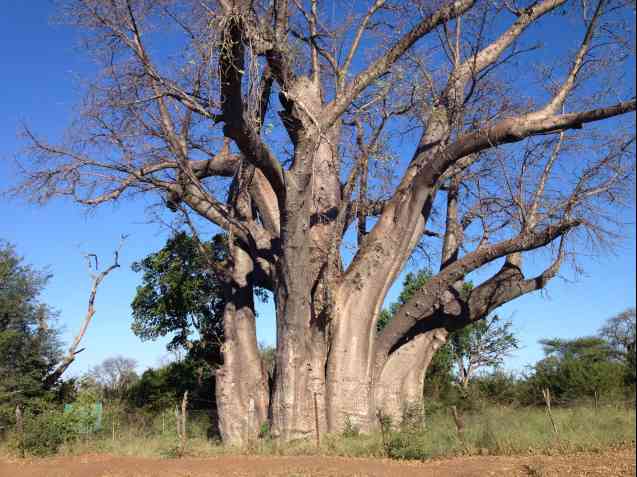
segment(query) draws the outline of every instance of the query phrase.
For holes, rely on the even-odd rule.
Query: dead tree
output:
[[[71,343],[66,353],[61,360],[46,377],[44,383],[45,388],[49,388],[53,386],[75,360],[77,355],[82,352],[85,348],[78,349],[95,313],[95,301],[98,289],[103,280],[114,270],[120,267],[119,260],[119,256],[125,237],[123,236],[121,241],[114,253],[113,263],[99,273],[92,272],[93,269],[97,272],[99,264],[97,255],[91,253],[85,255],[92,282],[91,290],[89,296],[86,314],[78,332],[74,339]]]
[[[406,401],[422,397],[422,377],[435,350],[449,332],[488,315],[500,305],[545,287],[566,260],[591,243],[612,243],[620,230],[612,218],[630,192],[634,160],[634,86],[620,80],[632,61],[632,7],[617,0],[580,4],[565,0],[540,0],[530,3],[459,0],[435,3],[375,1],[338,12],[313,0],[276,1],[210,0],[70,0],[63,2],[69,19],[81,26],[103,69],[88,89],[83,111],[64,142],[49,143],[27,129],[32,154],[24,161],[24,181],[16,191],[41,202],[64,195],[90,207],[143,194],[154,196],[175,212],[187,211],[229,235],[229,261],[221,272],[227,279],[223,356],[216,387],[222,439],[235,444],[258,434],[258,423],[269,421],[273,435],[284,439],[311,438],[316,431],[314,399],[316,395],[319,433],[338,432],[347,421],[365,431],[375,426],[377,409],[395,421]],[[387,291],[419,249],[440,260],[440,271],[402,307],[380,334],[375,326]],[[254,287],[272,290],[276,309],[277,329],[276,370],[271,390],[258,352],[254,306]],[[561,23],[561,31],[573,31],[537,54],[537,25]],[[546,267],[532,277],[524,274],[524,256],[542,256]],[[469,273],[497,270],[467,293],[460,293]]]

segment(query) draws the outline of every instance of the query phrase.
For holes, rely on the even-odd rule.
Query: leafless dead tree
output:
[[[75,360],[77,355],[82,352],[85,348],[78,349],[95,313],[95,301],[98,289],[103,280],[114,270],[120,267],[119,260],[119,256],[125,237],[123,237],[114,253],[113,263],[98,273],[99,265],[97,254],[89,253],[85,254],[87,265],[92,281],[91,289],[88,300],[87,311],[81,326],[77,334],[71,343],[66,353],[61,360],[47,376],[44,382],[44,386],[48,388],[54,385]]]

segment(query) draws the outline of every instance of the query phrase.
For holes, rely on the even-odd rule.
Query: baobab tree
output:
[[[24,162],[24,180],[17,190],[41,202],[63,195],[90,207],[143,194],[154,195],[201,236],[207,223],[228,233],[228,260],[212,264],[225,285],[223,364],[217,372],[216,396],[223,440],[237,444],[256,435],[261,424],[269,421],[272,434],[282,439],[303,438],[319,431],[339,431],[347,421],[365,431],[376,426],[378,411],[395,416],[399,411],[392,403],[420,399],[426,365],[450,331],[482,318],[504,303],[544,287],[574,252],[593,243],[609,243],[618,231],[616,213],[631,193],[634,137],[631,118],[636,106],[628,68],[634,60],[632,4],[603,0],[596,3],[554,0],[532,2],[459,0],[434,2],[375,0],[355,2],[204,0],[65,0],[64,15],[81,28],[101,70],[88,84],[83,110],[63,141],[48,141],[27,128],[31,154]],[[441,258],[439,271],[403,305],[381,333],[375,327],[386,294],[416,250]],[[254,289],[271,289],[275,302],[277,329],[275,376],[270,387],[259,356],[255,332]],[[523,258],[532,253],[546,263],[542,270],[524,274]],[[487,277],[463,294],[466,277]]]

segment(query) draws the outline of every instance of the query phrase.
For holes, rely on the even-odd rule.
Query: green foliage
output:
[[[446,401],[457,394],[457,390],[454,384],[454,373],[453,375],[454,359],[452,349],[448,341],[434,355],[425,375],[424,392],[428,399],[439,400]]]
[[[606,396],[621,392],[623,385],[624,368],[621,364],[610,359],[612,350],[607,341],[598,337],[584,337],[571,340],[559,339],[552,339],[542,340],[546,357],[535,365],[533,371],[530,382],[537,396],[542,388],[549,388],[556,402],[572,401],[582,397],[591,397],[597,395]]]
[[[131,305],[133,310],[132,331],[143,340],[152,340],[161,336],[172,335],[172,339],[168,345],[169,349],[181,348],[189,350],[190,355],[196,359],[205,359],[208,363],[220,362],[220,347],[223,340],[223,330],[222,319],[225,301],[223,284],[215,274],[210,262],[223,263],[227,258],[227,245],[225,235],[216,235],[211,241],[202,244],[206,251],[206,256],[201,253],[196,240],[184,233],[176,233],[159,252],[150,254],[141,261],[133,264],[132,269],[136,272],[143,272],[142,285],[138,287],[136,295]]]
[[[529,390],[523,381],[517,379],[512,373],[508,373],[500,369],[496,368],[490,373],[486,373],[479,376],[473,381],[472,386],[479,398],[495,404],[504,405],[513,405],[519,402]]]
[[[354,424],[349,416],[347,416],[345,420],[343,431],[342,433],[343,437],[355,437],[359,435],[360,431],[359,427]]]
[[[272,438],[270,426],[269,422],[265,421],[260,424],[258,437],[261,439],[270,439]]]
[[[424,444],[423,439],[426,437],[422,434],[411,432],[399,432],[392,434],[386,446],[387,456],[396,459],[406,459],[423,460],[431,457],[431,454],[427,452],[427,448]]]
[[[31,401],[23,412],[23,433],[14,432],[9,443],[11,448],[19,454],[42,456],[55,454],[62,445],[77,440],[84,425],[83,418],[79,412],[63,412],[59,406],[43,400]]]
[[[166,366],[156,369],[149,369],[144,372],[139,380],[131,386],[127,392],[128,401],[132,407],[145,409],[153,413],[158,413],[166,409],[172,409],[176,404],[180,403],[185,391],[189,392],[190,409],[201,409],[210,410],[214,403],[214,377],[212,368],[204,362],[187,359],[185,360],[171,363]]]
[[[377,325],[378,331],[381,331],[393,317],[401,306],[405,304],[415,293],[419,289],[421,288],[431,279],[432,275],[431,271],[426,268],[415,273],[407,273],[403,282],[403,288],[396,302],[391,304],[388,310],[386,309],[382,310]]]
[[[401,430],[409,432],[410,431],[415,431],[420,429],[424,426],[425,420],[423,405],[419,402],[417,403],[407,403],[403,406],[400,426]]]
[[[16,404],[24,405],[30,402],[44,397],[50,393],[43,387],[43,381],[53,368],[60,356],[60,347],[57,330],[50,325],[55,313],[38,299],[50,276],[25,264],[10,244],[0,241],[0,427],[7,427],[13,422]]]
[[[313,440],[298,440],[287,444],[268,439],[260,439],[243,451],[263,455],[296,455],[321,454],[360,457],[384,457],[419,459],[445,456],[486,454],[494,455],[563,454],[575,452],[595,452],[623,446],[635,446],[635,407],[602,406],[595,411],[589,404],[567,408],[559,407],[552,411],[560,429],[558,437],[554,434],[543,407],[486,406],[475,412],[464,412],[465,427],[463,440],[458,437],[452,416],[447,410],[427,415],[427,426],[405,431],[391,431],[389,422],[384,432],[321,436],[322,447],[317,451]],[[162,426],[162,418],[151,419],[142,414],[129,416],[121,421],[122,425],[113,441],[110,431],[109,417],[106,413],[104,431],[84,436],[80,440],[71,425],[65,443],[58,448],[59,453],[77,455],[92,453],[106,453],[116,455],[158,457],[178,457],[181,449],[177,446],[173,412],[166,412],[165,432]],[[218,440],[210,440],[206,436],[207,417],[192,412],[189,416],[188,455],[206,457],[237,452],[236,448],[222,446]]]

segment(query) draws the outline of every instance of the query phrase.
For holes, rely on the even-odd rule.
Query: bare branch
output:
[[[120,243],[114,253],[113,263],[99,273],[91,273],[92,285],[89,295],[87,310],[86,314],[78,332],[68,349],[66,354],[50,373],[46,377],[44,383],[45,388],[49,388],[54,385],[57,381],[74,361],[76,356],[85,348],[77,350],[88,328],[95,313],[95,301],[98,289],[103,280],[114,270],[120,267],[119,260],[119,254],[126,238],[123,234]],[[96,254],[86,254],[87,259],[94,256],[96,271],[98,263]]]
[[[457,0],[448,6],[442,7],[431,15],[425,18],[416,26],[407,33],[377,60],[354,78],[334,100],[325,107],[325,113],[321,120],[321,130],[326,130],[337,120],[360,93],[384,73],[418,40],[438,26],[464,13],[474,4],[474,0]]]

